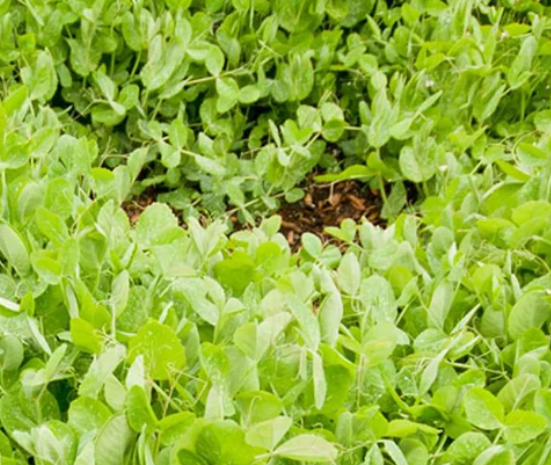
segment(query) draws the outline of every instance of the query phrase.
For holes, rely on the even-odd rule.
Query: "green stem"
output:
[[[424,192],[425,197],[430,197],[430,193],[427,182],[425,181],[423,181],[422,184],[423,194]]]
[[[390,381],[384,372],[380,369],[380,373],[383,380],[388,393],[389,393],[398,406],[403,410],[409,414],[413,416],[413,413],[409,405],[406,404],[400,397],[390,382]]]
[[[378,178],[379,180],[379,185],[381,193],[381,198],[382,196],[384,205],[386,205],[388,200],[388,198],[386,194],[384,182],[383,178],[380,174]]]
[[[131,78],[136,74],[141,58],[142,51],[141,50],[137,53],[136,57],[136,61],[135,59],[134,65],[131,72],[130,77]]]
[[[6,176],[6,171],[2,170],[1,178],[2,196],[2,206],[4,210],[5,215],[5,219],[9,221],[10,217],[9,207],[8,202],[8,188]]]

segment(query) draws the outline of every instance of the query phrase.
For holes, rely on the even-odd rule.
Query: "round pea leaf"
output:
[[[154,321],[150,321],[140,329],[135,337],[130,341],[129,348],[128,362],[132,363],[138,355],[143,355],[146,367],[149,371],[151,378],[158,380],[168,379],[170,374],[183,368],[185,361],[185,350],[174,331],[170,327]]]
[[[504,409],[502,404],[494,395],[482,388],[478,387],[474,387],[465,395],[464,402],[467,419],[470,423],[482,429],[489,430],[497,429],[501,427],[504,419]]]
[[[505,420],[505,428],[504,435],[506,440],[512,444],[519,444],[524,443],[533,439],[540,435],[546,429],[546,420],[540,415],[533,412],[518,410],[512,410],[507,416]]]
[[[333,462],[337,459],[338,452],[335,446],[322,437],[314,434],[303,434],[292,438],[276,449],[274,455],[298,461],[307,461],[312,463],[327,462]]]
[[[73,401],[69,407],[68,416],[68,423],[81,435],[86,433],[95,429],[98,430],[109,420],[111,413],[107,406],[98,400],[86,396],[82,396]]]

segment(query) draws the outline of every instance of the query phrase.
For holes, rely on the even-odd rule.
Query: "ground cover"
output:
[[[348,465],[543,465],[551,463],[551,354],[549,350],[551,310],[551,117],[550,104],[551,10],[543,1],[413,0],[399,2],[351,0],[95,0],[0,0],[0,465],[52,465],[276,465],[318,463]]]

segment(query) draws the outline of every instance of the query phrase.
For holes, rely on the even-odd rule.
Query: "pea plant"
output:
[[[329,465],[545,465],[551,463],[551,212],[550,7],[536,0],[273,0],[0,0],[0,465],[278,465],[319,463]],[[280,231],[279,203],[302,199],[306,177],[314,173],[316,181],[331,184],[353,180],[381,193],[386,228],[349,219],[325,229],[330,241],[304,232],[298,252]],[[151,189],[156,197],[132,224],[121,205]],[[236,211],[249,228],[229,229],[227,211]]]

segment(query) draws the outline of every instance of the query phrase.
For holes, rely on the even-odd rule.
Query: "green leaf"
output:
[[[551,203],[544,201],[528,201],[516,208],[512,211],[511,218],[517,225],[521,226],[528,223],[532,220],[539,215],[546,217],[551,215]]]
[[[530,179],[530,175],[521,170],[513,165],[502,160],[496,160],[496,164],[500,167],[503,172],[514,179],[524,182],[528,181]]]
[[[366,180],[374,176],[375,174],[370,168],[364,165],[354,165],[347,168],[340,173],[319,175],[315,176],[315,180],[320,183],[327,182],[338,182],[342,181],[358,179],[362,180]]]
[[[111,102],[116,98],[117,91],[117,87],[115,83],[100,69],[94,73],[94,78],[98,86],[106,99]]]
[[[551,314],[551,305],[550,300],[544,291],[534,290],[523,295],[515,304],[509,314],[507,325],[508,332],[513,339],[517,339],[528,330],[532,328],[539,328],[546,322]]]
[[[546,420],[548,427],[551,426],[551,392],[545,389],[541,389],[536,392],[534,399],[534,408],[535,412],[542,416]]]
[[[88,47],[77,40],[73,39],[67,39],[67,42],[70,48],[70,61],[72,69],[80,76],[85,77],[89,75],[97,68],[99,60],[101,57],[101,52],[92,47]]]
[[[58,84],[57,75],[54,68],[54,62],[52,56],[49,51],[39,51],[32,68],[25,67],[21,71],[22,82],[27,85],[30,91],[29,97],[33,100],[38,100],[41,102],[51,99],[55,92]]]
[[[304,249],[311,257],[316,258],[322,253],[323,247],[322,243],[318,236],[308,232],[305,232],[301,237],[302,244]]]
[[[113,375],[109,374],[106,378],[104,386],[104,394],[106,402],[112,410],[118,413],[123,411],[127,392],[123,384]]]
[[[68,238],[61,246],[60,251],[58,255],[58,261],[60,262],[62,269],[62,275],[65,276],[71,276],[71,277],[76,275],[80,260],[80,248],[78,240],[75,238]]]
[[[328,15],[335,21],[339,22],[344,27],[352,27],[363,19],[372,9],[375,2],[362,0],[329,0],[326,9]]]
[[[188,129],[180,119],[176,119],[171,122],[169,130],[169,138],[171,145],[178,148],[182,148],[187,145],[188,139],[189,134]]]
[[[344,121],[344,114],[340,106],[334,103],[326,102],[321,107],[321,113],[323,120],[327,122],[336,120],[339,121]]]
[[[240,88],[238,98],[240,103],[247,104],[251,104],[257,101],[261,97],[261,93],[259,89],[256,85],[248,85],[244,87]]]
[[[119,94],[118,98],[116,103],[119,103],[126,110],[130,110],[135,107],[138,103],[140,89],[137,85],[133,84],[128,85],[124,86]]]
[[[130,287],[130,279],[128,271],[124,270],[115,277],[112,283],[112,294],[111,298],[114,312],[115,316],[121,315],[124,311],[128,303]]]
[[[388,423],[388,426],[384,436],[393,437],[405,437],[413,435],[420,431],[424,432],[424,433],[436,435],[439,434],[439,430],[428,426],[421,423],[417,423],[409,420],[393,420]]]
[[[36,456],[42,458],[50,463],[73,463],[76,454],[77,442],[74,432],[70,427],[58,420],[51,420],[32,430],[30,437],[25,433],[16,432],[14,435],[17,440],[29,438],[33,446],[31,448],[36,450]]]
[[[184,348],[173,330],[168,326],[161,324],[156,321],[150,321],[139,329],[137,335],[130,340],[128,356],[128,362],[132,363],[138,355],[142,355],[149,374],[153,379],[158,380],[168,379],[177,374],[185,365],[185,355]]]
[[[169,169],[172,168],[176,168],[180,163],[181,159],[181,155],[180,150],[175,148],[168,144],[164,142],[160,141],[158,144],[161,155],[161,162],[163,166]]]
[[[118,345],[104,350],[92,363],[86,374],[82,380],[79,390],[79,395],[84,396],[88,396],[96,398],[109,377],[123,360],[126,352],[123,346]]]
[[[361,299],[364,306],[369,311],[371,316],[376,323],[389,322],[393,323],[397,316],[397,311],[396,300],[394,296],[394,292],[389,282],[379,275],[373,275],[361,283]]]
[[[320,436],[312,434],[302,434],[292,438],[280,446],[274,451],[274,455],[281,457],[299,461],[307,461],[313,463],[318,463],[332,461],[336,460],[338,453],[336,447]]]
[[[111,417],[111,412],[103,403],[93,398],[84,396],[78,398],[71,402],[68,413],[68,424],[77,431],[78,434],[82,435],[91,431],[100,430]]]
[[[27,249],[17,232],[8,225],[2,224],[4,225],[0,225],[0,251],[7,260],[10,265],[14,267],[17,272],[22,276],[24,276],[28,274],[31,268],[30,258]]]
[[[402,451],[397,444],[391,441],[383,441],[387,453],[391,458],[393,462],[397,465],[408,465],[408,462]]]
[[[517,56],[508,68],[506,76],[511,89],[515,89],[523,85],[529,78],[533,59],[536,53],[538,44],[536,38],[529,34],[523,41]]]
[[[545,419],[537,413],[519,410],[514,410],[509,413],[505,419],[505,423],[504,436],[506,440],[512,444],[521,444],[533,440],[545,430],[547,425]]]
[[[346,122],[339,120],[332,120],[325,123],[322,128],[322,136],[328,141],[333,143],[338,141],[343,136],[346,126]]]
[[[298,188],[295,188],[285,193],[285,201],[289,203],[294,203],[304,198],[305,194],[305,193],[302,189]]]
[[[527,397],[541,387],[541,382],[537,375],[526,373],[521,373],[509,381],[499,392],[497,396],[504,406],[507,411],[517,407],[521,406]]]
[[[308,348],[314,351],[318,349],[321,338],[320,329],[318,321],[309,307],[303,303],[295,295],[289,295],[287,301],[292,314],[299,324],[302,333],[305,339],[306,344]]]
[[[220,78],[216,80],[216,89],[218,94],[217,107],[217,111],[220,113],[224,113],[228,111],[234,107],[239,101],[240,93],[239,87],[235,80],[231,78]]]
[[[244,292],[248,285],[252,282],[255,277],[255,265],[252,259],[246,254],[237,251],[230,257],[220,261],[214,266],[215,275],[221,284],[233,291],[234,295],[239,296]]]
[[[463,401],[465,408],[466,416],[468,421],[479,428],[487,430],[492,430],[501,428],[505,418],[503,405],[497,398],[485,389],[478,387],[474,387],[466,393]]]
[[[236,395],[236,405],[241,414],[248,423],[257,423],[267,421],[277,417],[281,412],[283,408],[283,405],[280,399],[270,392],[260,391],[249,391],[247,392],[243,392]]]
[[[186,53],[186,45],[183,37],[175,37],[167,43],[163,43],[161,36],[157,35],[151,41],[149,45],[149,54],[147,63],[144,65],[140,73],[141,78],[144,85],[148,91],[153,91],[162,88],[166,83],[179,65],[183,60]]]
[[[211,158],[199,155],[195,155],[194,158],[198,166],[204,171],[208,174],[215,176],[224,176],[226,173],[226,169],[223,164],[218,161]]]
[[[298,101],[306,99],[312,90],[314,83],[314,69],[310,58],[305,54],[297,54],[292,55],[289,64],[282,65],[281,72],[283,78],[283,82],[287,85],[291,92],[291,100],[296,100]]]
[[[512,450],[507,449],[503,446],[499,445],[492,445],[478,456],[473,463],[473,465],[515,465],[516,461],[515,456]]]
[[[252,426],[246,433],[246,440],[250,445],[271,451],[273,450],[290,428],[292,424],[292,420],[287,417],[279,416],[269,420],[258,423]]]
[[[5,431],[11,436],[17,431],[29,431],[34,427],[49,420],[59,419],[60,415],[59,408],[56,398],[46,389],[40,398],[34,400],[33,408],[28,408],[33,400],[26,396],[24,392],[20,389],[14,389],[13,392],[4,394],[0,400],[0,421]]]
[[[95,167],[91,171],[93,182],[93,187],[96,195],[100,198],[106,197],[112,195],[114,188],[114,181],[115,177],[113,172],[105,168]]]
[[[24,358],[24,349],[22,344],[17,337],[8,334],[0,336],[0,371],[15,370],[20,366]]]
[[[308,4],[308,9],[303,1],[293,0],[287,3],[283,2],[275,2],[273,9],[277,17],[277,20],[281,27],[287,31],[294,33],[298,33],[316,27],[320,20],[323,12],[323,7],[314,8],[314,4]]]
[[[3,104],[7,117],[11,117],[15,113],[22,108],[25,102],[29,95],[29,87],[22,85],[16,89],[11,91],[8,96],[4,99]]]
[[[56,285],[60,283],[62,270],[60,262],[50,256],[47,251],[38,251],[31,254],[31,264],[33,269],[43,281],[51,285]]]
[[[245,440],[245,434],[237,424],[231,421],[217,421],[206,426],[200,433],[197,439],[196,446],[197,453],[208,461],[208,463],[219,464],[231,463],[237,465],[247,465],[253,462],[256,455],[262,451],[249,445]]]
[[[75,460],[74,465],[87,465],[91,463],[95,463],[95,459],[94,444],[90,442],[87,444],[80,450],[78,455]]]
[[[101,350],[102,346],[102,338],[93,325],[84,319],[78,318],[72,318],[70,324],[70,329],[72,341],[78,348],[87,352],[98,354]]]
[[[313,372],[314,394],[315,406],[318,410],[322,408],[326,399],[327,391],[327,383],[324,370],[323,363],[322,359],[316,352],[312,353],[313,361]]]
[[[126,453],[134,439],[134,435],[127,422],[126,418],[122,414],[111,418],[98,433],[95,443],[95,465],[119,465],[125,461]]]
[[[335,290],[325,298],[319,309],[319,319],[322,341],[332,347],[334,347],[337,341],[339,333],[339,326],[341,323],[344,311],[343,304],[340,293]]]
[[[484,434],[476,432],[466,432],[457,438],[449,447],[445,454],[446,459],[455,465],[470,465],[474,459],[491,446],[491,442]]]
[[[358,291],[360,286],[361,274],[360,266],[356,255],[352,253],[348,253],[343,258],[337,271],[339,285],[343,291],[344,291],[349,295],[354,296]]]
[[[418,183],[429,180],[436,172],[436,162],[434,156],[433,151],[426,149],[424,153],[422,154],[417,153],[412,147],[406,146],[400,152],[399,162],[402,173],[409,180]]]
[[[75,188],[69,180],[62,178],[57,178],[48,183],[46,190],[46,193],[44,201],[44,207],[51,212],[60,216],[61,218],[66,219],[70,216],[73,210],[73,203],[74,197],[73,193]],[[79,168],[86,172],[87,168],[83,166]],[[75,150],[79,150],[77,147]]]
[[[44,235],[52,242],[54,246],[59,247],[69,238],[68,230],[66,225],[59,215],[51,212],[40,206],[35,213],[35,220],[40,231]]]
[[[143,388],[137,385],[133,385],[128,391],[126,399],[126,407],[128,424],[135,432],[140,433],[145,428],[152,430],[156,428],[158,421],[154,412],[151,407],[150,402]]]
[[[144,247],[148,247],[162,242],[163,236],[169,229],[178,227],[178,220],[166,204],[154,203],[145,210],[139,217],[135,230],[137,242]]]
[[[430,321],[438,328],[443,329],[447,317],[453,302],[453,288],[451,284],[444,281],[438,285],[433,294],[428,311]]]
[[[475,101],[473,107],[473,113],[475,117],[479,122],[483,122],[491,117],[495,112],[506,91],[506,85],[498,85],[502,82],[498,73],[487,77],[484,81],[482,87],[481,98]]]
[[[398,140],[403,140],[411,137],[410,129],[415,119],[414,117],[409,117],[403,119],[395,124],[390,128],[390,135],[394,138]]]
[[[205,59],[205,65],[210,74],[214,76],[219,76],[223,69],[224,68],[225,60],[224,54],[222,52],[219,48],[215,46],[211,46]]]
[[[188,432],[196,421],[195,415],[190,412],[181,412],[179,413],[171,414],[166,416],[159,422],[160,436],[160,442],[164,445],[172,445],[178,441],[182,437],[183,433]]]
[[[388,359],[393,353],[398,342],[397,329],[391,322],[383,321],[370,328],[365,336],[362,340],[362,351],[364,355],[366,363],[366,366],[370,367],[379,365]]]

